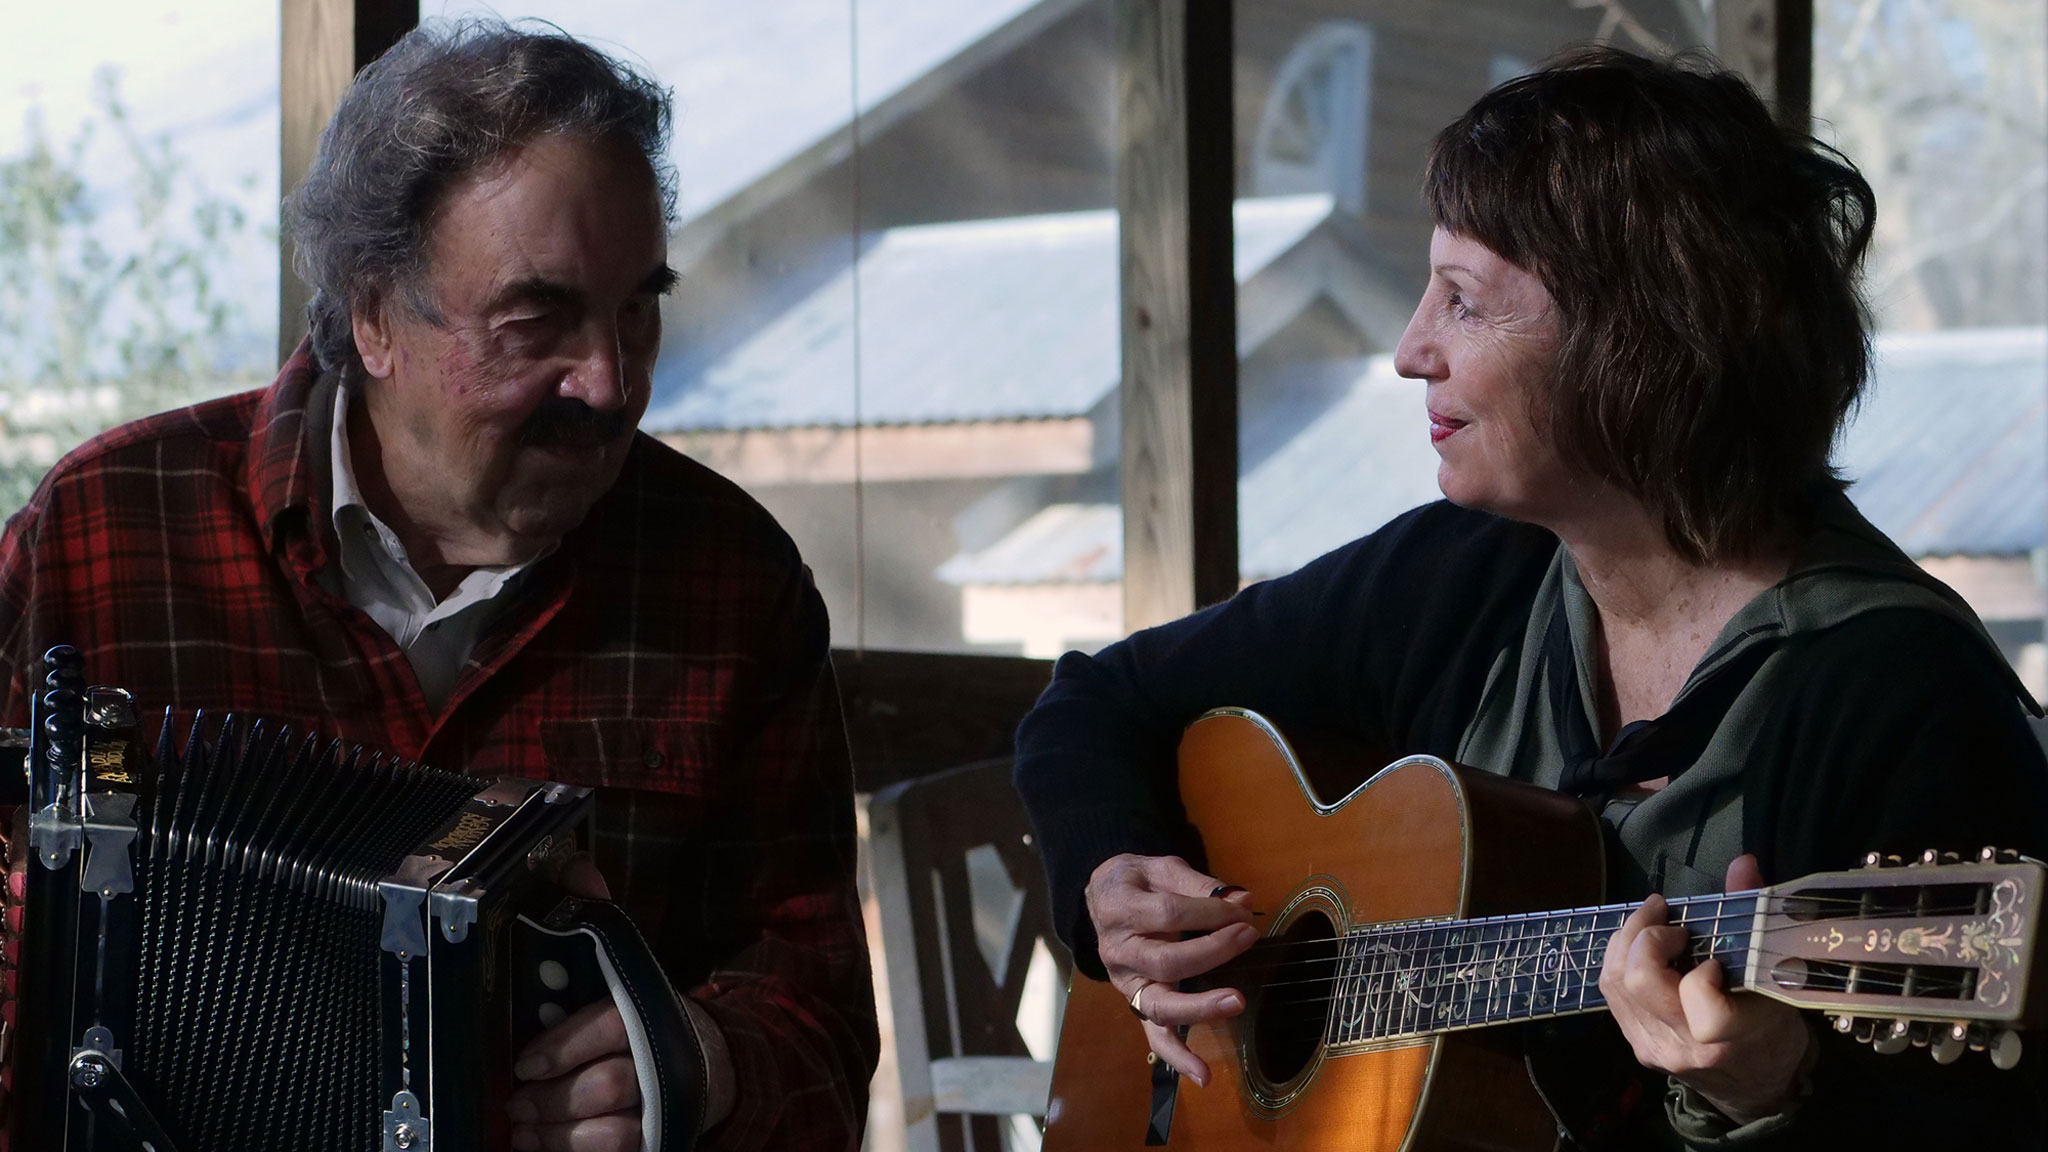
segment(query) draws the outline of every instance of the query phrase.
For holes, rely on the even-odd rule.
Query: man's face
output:
[[[615,142],[551,135],[532,140],[454,185],[441,199],[430,233],[422,296],[438,315],[422,319],[398,300],[386,298],[355,316],[355,339],[370,378],[350,420],[351,453],[359,482],[374,511],[392,521],[417,568],[521,563],[577,525],[616,480],[648,398],[660,334],[659,297],[674,279],[665,262],[666,231],[656,182],[638,151]]]

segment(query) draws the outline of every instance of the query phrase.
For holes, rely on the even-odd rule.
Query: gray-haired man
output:
[[[707,1143],[733,1147],[855,1147],[878,1043],[854,878],[850,771],[818,595],[787,536],[739,489],[636,432],[659,340],[672,186],[665,163],[667,96],[628,68],[563,35],[477,23],[420,28],[360,75],[344,97],[286,217],[314,297],[311,336],[269,389],[147,419],[103,436],[60,464],[0,542],[0,631],[10,669],[6,723],[23,723],[32,658],[58,640],[78,645],[96,676],[173,710],[233,707],[472,774],[548,777],[600,787],[597,864],[655,947],[695,1026],[709,1077],[687,1089]],[[570,1016],[523,1053],[514,1072],[527,1083],[508,1103],[514,1148],[628,1149],[640,1145],[639,1094],[617,1011],[606,1004]]]

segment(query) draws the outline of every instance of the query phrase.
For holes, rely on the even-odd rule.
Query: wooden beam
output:
[[[979,760],[1008,756],[1013,752],[1015,727],[1050,681],[1052,661],[1014,657],[841,649],[831,653],[844,707],[857,789],[863,793]]]
[[[1237,588],[1237,376],[1232,211],[1234,192],[1231,7],[1219,0],[1113,0],[1118,63],[1117,188],[1121,242],[1121,472],[1124,521],[1124,629],[1128,631],[1164,622],[1229,596]]]
[[[379,56],[419,21],[418,0],[281,0],[280,187],[289,193],[304,177],[316,151],[318,139],[343,91],[359,69]],[[305,309],[311,294],[293,272],[293,246],[289,236],[280,236],[279,361],[290,355],[307,331]]]
[[[1724,65],[1746,77],[1785,128],[1804,134],[1811,131],[1813,0],[1717,0],[1713,7],[1714,51]]]

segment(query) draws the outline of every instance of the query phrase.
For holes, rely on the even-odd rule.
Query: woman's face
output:
[[[1438,229],[1432,234],[1430,282],[1396,350],[1395,367],[1401,375],[1426,381],[1429,434],[1440,459],[1438,478],[1443,495],[1455,503],[1530,522],[1553,524],[1571,503],[1573,476],[1535,427],[1531,405],[1536,391],[1555,369],[1558,340],[1557,320],[1550,296],[1536,276],[1504,260],[1481,243]]]

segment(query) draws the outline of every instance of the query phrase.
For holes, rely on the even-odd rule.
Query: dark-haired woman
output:
[[[1070,653],[1020,732],[1017,782],[1040,833],[1060,928],[1081,965],[1138,1007],[1153,1050],[1200,1085],[1209,1073],[1172,1029],[1241,1012],[1239,991],[1181,992],[1175,984],[1241,953],[1259,936],[1249,909],[1262,898],[1192,868],[1175,812],[1171,752],[1184,725],[1209,707],[1240,705],[1401,754],[1423,752],[1586,797],[1611,829],[1609,898],[1701,894],[1845,867],[1864,853],[1997,844],[2048,850],[2048,769],[2024,719],[2033,703],[1965,603],[1918,568],[1854,510],[1827,455],[1867,376],[1867,319],[1854,284],[1875,211],[1867,183],[1834,153],[1781,133],[1741,79],[1696,62],[1666,63],[1596,49],[1494,89],[1436,139],[1425,188],[1436,224],[1428,285],[1395,356],[1399,371],[1424,383],[1444,502],[1422,507],[1291,575],[1087,657]],[[1634,1059],[1666,1078],[1631,1112],[1626,1090],[1595,1104],[1624,1148],[1651,1139],[1711,1147],[1956,1147],[1977,1136],[2047,1147],[2036,1080],[1982,1063],[1890,1062],[1767,998],[1726,991],[1717,965],[1675,970],[1685,937],[1652,899],[1613,937],[1600,987]],[[1565,1069],[1597,1093],[1593,1070]]]

